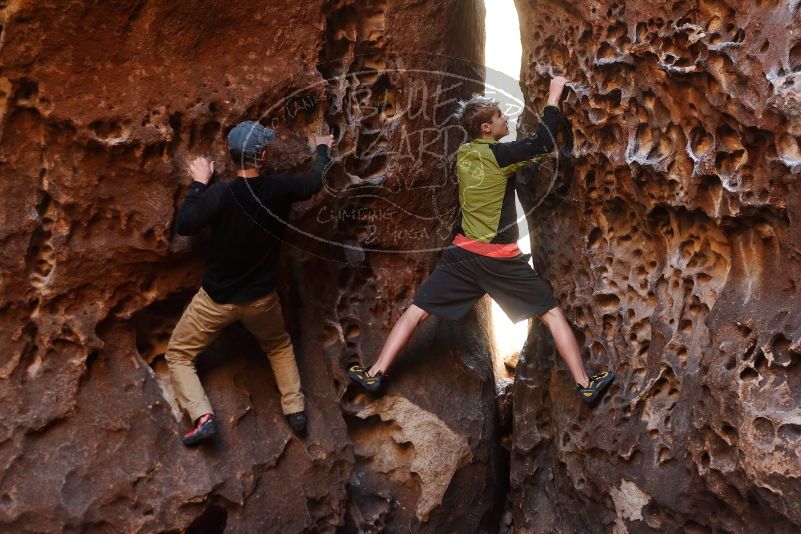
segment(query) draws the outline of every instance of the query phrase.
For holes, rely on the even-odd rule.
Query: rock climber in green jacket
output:
[[[477,301],[488,292],[514,323],[535,316],[549,328],[559,353],[568,366],[580,398],[590,404],[595,403],[614,379],[612,370],[590,375],[586,373],[576,339],[548,284],[529,264],[530,255],[521,253],[518,247],[518,230],[514,196],[516,171],[540,159],[554,148],[554,136],[560,115],[559,104],[567,79],[557,76],[551,80],[548,99],[537,131],[524,139],[501,143],[500,139],[509,133],[508,118],[501,111],[497,102],[487,97],[476,96],[461,104],[457,117],[472,140],[458,148],[456,164],[461,210],[456,237],[439,264],[420,288],[413,303],[395,324],[378,358],[369,369],[357,364],[349,368],[349,377],[370,393],[380,393],[388,369],[417,326],[432,314],[458,321],[469,312]]]

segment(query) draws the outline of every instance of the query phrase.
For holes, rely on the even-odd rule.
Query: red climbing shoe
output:
[[[209,413],[198,418],[195,428],[191,431],[184,434],[183,440],[183,444],[187,446],[193,446],[212,437],[219,431],[213,413]]]
[[[287,414],[286,417],[292,429],[298,436],[302,436],[305,434],[307,422],[307,419],[304,411],[289,414]]]

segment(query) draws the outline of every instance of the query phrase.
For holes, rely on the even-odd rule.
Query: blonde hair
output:
[[[481,137],[481,125],[490,122],[496,112],[501,113],[499,103],[495,100],[489,97],[479,95],[475,95],[467,101],[460,101],[455,116],[461,125],[467,132],[470,137],[474,139]]]

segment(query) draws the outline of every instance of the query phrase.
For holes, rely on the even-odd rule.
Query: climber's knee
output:
[[[547,327],[552,327],[555,323],[560,322],[565,320],[563,314],[561,310],[557,305],[555,307],[540,315],[539,318]]]
[[[169,368],[182,367],[193,364],[194,358],[188,354],[184,351],[178,350],[171,350],[167,349],[169,350],[165,354],[165,360]]]
[[[404,314],[408,319],[416,324],[418,324],[426,320],[430,316],[429,312],[426,311],[416,305],[412,304],[406,311]]]

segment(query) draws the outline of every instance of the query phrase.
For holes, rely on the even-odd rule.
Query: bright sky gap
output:
[[[517,117],[522,110],[522,106],[516,106],[513,102],[524,103],[523,95],[518,83],[521,65],[522,49],[518,16],[513,0],[485,0],[486,13],[485,26],[486,35],[485,48],[485,63],[487,71],[485,94],[502,101],[501,109],[510,117],[510,134],[502,140],[507,141],[516,139]],[[497,355],[502,358],[521,349],[528,332],[528,321],[522,321],[514,325],[493,300],[492,305],[492,317]],[[531,252],[528,232],[520,203],[517,201],[518,222],[521,237],[518,244],[523,253]],[[506,92],[509,96],[504,97],[501,92]]]

